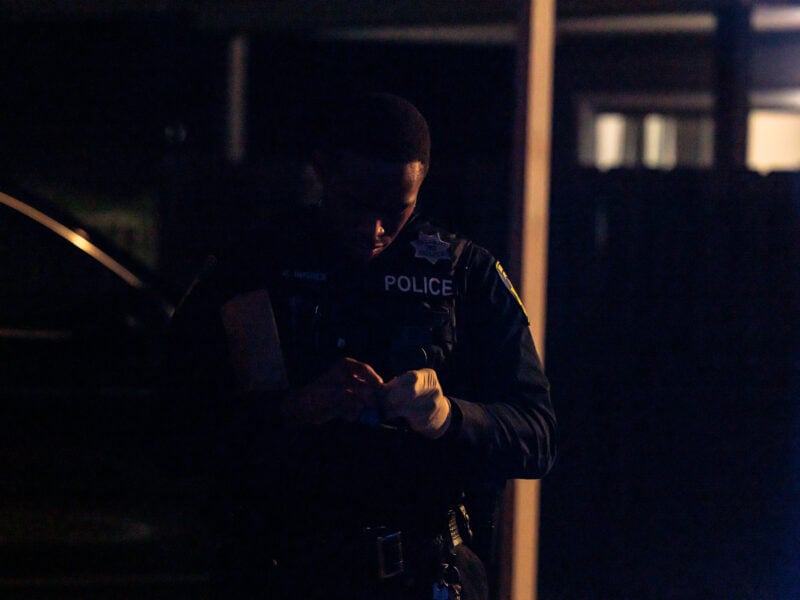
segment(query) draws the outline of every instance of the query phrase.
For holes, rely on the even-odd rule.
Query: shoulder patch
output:
[[[523,312],[527,320],[530,321],[526,310],[520,297],[499,261],[496,261],[495,266],[497,272],[503,284],[516,300]]]
[[[428,260],[431,264],[435,264],[440,260],[451,260],[450,249],[451,244],[442,240],[439,233],[431,234],[420,232],[418,240],[410,242],[415,250],[415,258],[422,258]]]

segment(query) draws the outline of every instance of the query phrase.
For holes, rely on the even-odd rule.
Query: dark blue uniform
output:
[[[498,262],[486,250],[415,215],[388,248],[369,263],[354,266],[339,260],[314,209],[242,244],[203,275],[176,314],[173,330],[172,392],[183,397],[186,409],[207,415],[213,434],[214,456],[230,515],[241,509],[250,516],[244,531],[232,522],[224,526],[253,555],[261,556],[266,587],[290,589],[286,594],[319,590],[321,597],[359,597],[353,589],[374,585],[370,549],[362,559],[358,556],[365,532],[402,532],[405,573],[378,583],[415,599],[429,589],[443,551],[449,552],[467,535],[462,506],[471,514],[475,538],[464,546],[488,549],[495,501],[507,478],[540,478],[549,471],[556,453],[555,420],[546,379],[529,331],[527,315]],[[379,413],[364,412],[358,423],[331,423],[299,429],[284,427],[279,409],[281,394],[311,381],[344,355],[370,364],[386,381],[408,369],[434,368],[452,407],[452,423],[443,437],[432,441],[405,429],[402,423],[382,423]],[[462,538],[448,534],[456,513]],[[469,582],[464,583],[464,598],[470,598]]]

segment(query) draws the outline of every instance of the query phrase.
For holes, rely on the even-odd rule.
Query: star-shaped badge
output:
[[[450,243],[441,240],[439,233],[431,234],[420,232],[419,239],[410,243],[415,249],[415,258],[422,258],[428,260],[431,264],[435,264],[440,260],[450,260],[450,255],[449,251]]]

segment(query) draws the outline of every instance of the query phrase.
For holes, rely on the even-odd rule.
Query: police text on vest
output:
[[[388,274],[384,276],[384,291],[398,291],[404,293],[412,293],[436,296],[453,296],[453,283],[452,279],[425,276],[391,275]]]

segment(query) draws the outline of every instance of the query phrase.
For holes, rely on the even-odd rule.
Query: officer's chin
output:
[[[387,246],[386,244],[377,245],[371,244],[352,244],[347,249],[347,253],[351,260],[355,262],[364,263],[369,261],[375,258],[383,252]]]

